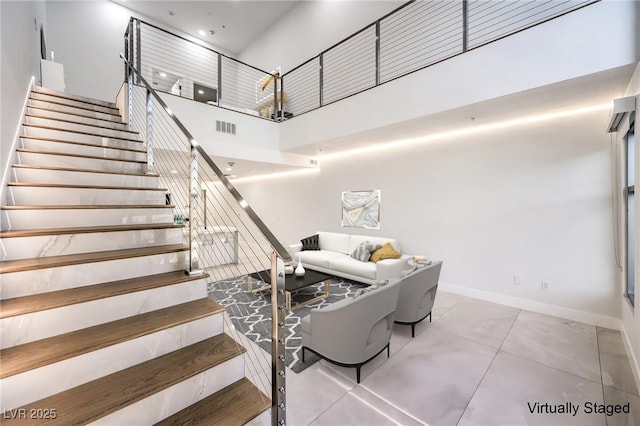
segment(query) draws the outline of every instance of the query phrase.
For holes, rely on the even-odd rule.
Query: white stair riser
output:
[[[206,283],[203,279],[126,294],[27,314],[6,318],[0,320],[1,341],[0,348],[4,349],[49,337],[140,314],[207,297]]]
[[[132,133],[119,130],[105,129],[100,127],[96,127],[88,124],[79,124],[64,122],[48,118],[44,118],[28,116],[25,116],[24,121],[26,123],[49,127],[52,127],[62,129],[101,135],[103,136],[130,139],[138,139],[137,134]]]
[[[77,157],[64,155],[46,154],[23,152],[17,152],[17,158],[18,164],[32,165],[86,169],[117,172],[140,173],[145,173],[147,164],[134,162]]]
[[[4,409],[12,409],[77,386],[193,344],[219,334],[223,332],[221,314],[214,315],[114,345],[29,371],[2,379],[0,385],[3,391],[2,400]]]
[[[165,192],[153,190],[107,189],[83,188],[30,187],[8,187],[8,199],[11,205],[121,205],[165,205]]]
[[[107,107],[114,108],[118,108],[113,102],[95,99],[73,94],[68,93],[64,92],[60,92],[44,87],[38,86],[34,86],[32,92],[33,93],[48,94],[57,97],[62,97],[62,99],[70,99],[83,102],[87,102]]]
[[[185,408],[235,382],[243,377],[244,368],[242,356],[238,356],[199,374],[133,404],[127,406],[90,424],[95,425],[112,425],[153,424],[180,411]]]
[[[49,101],[54,103],[77,107],[88,110],[110,114],[117,114],[121,113],[117,109],[113,109],[105,106],[100,106],[93,104],[58,97],[40,93],[32,92],[30,96],[34,99],[45,101]]]
[[[88,263],[2,274],[2,285],[0,289],[0,299],[8,299],[89,285],[128,279],[143,276],[158,274],[187,269],[189,264],[187,251],[140,257]]]
[[[15,182],[24,183],[42,183],[70,185],[81,184],[86,185],[109,186],[118,186],[148,188],[159,187],[159,178],[155,176],[131,175],[112,173],[101,173],[83,172],[43,169],[13,168],[13,178]]]
[[[108,232],[86,233],[25,237],[5,238],[0,239],[0,244],[4,250],[2,260],[12,260],[95,252],[148,247],[163,245],[182,244],[184,239],[182,228],[171,228],[167,229],[154,229]]]
[[[104,120],[93,117],[88,117],[83,115],[73,114],[35,107],[33,106],[27,106],[27,112],[32,115],[36,115],[45,118],[52,118],[73,121],[90,125],[94,125],[112,128],[118,130],[129,130],[127,124],[120,121],[116,122],[112,120]]]
[[[104,113],[78,108],[71,106],[67,106],[49,102],[41,100],[30,99],[27,105],[41,108],[45,108],[59,112],[75,114],[93,118],[115,121],[121,121],[120,115]]]
[[[84,155],[108,158],[111,159],[146,161],[146,152],[132,151],[96,146],[92,146],[69,143],[62,143],[44,140],[28,139],[22,139],[21,148],[32,150],[37,150],[79,155]]]
[[[61,130],[50,129],[46,129],[35,127],[23,126],[24,136],[29,136],[52,139],[65,140],[88,143],[100,146],[109,146],[133,149],[144,149],[142,142],[138,142],[136,138],[126,138],[126,140],[122,139],[104,136],[89,135]]]
[[[60,209],[2,210],[3,222],[7,224],[8,229],[22,229],[20,230],[47,228],[66,228],[76,226],[106,226],[149,223],[174,223],[173,209],[167,208],[118,208],[114,209]]]

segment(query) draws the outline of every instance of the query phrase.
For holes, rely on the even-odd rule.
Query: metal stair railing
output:
[[[120,54],[126,66],[128,124],[131,128],[140,132],[147,149],[147,174],[158,174],[162,186],[168,188],[167,203],[174,206],[174,220],[178,223],[186,223],[184,237],[189,247],[189,274],[209,273],[208,289],[227,288],[245,291],[250,274],[268,269],[271,278],[264,288],[270,291],[271,355],[251,341],[235,327],[230,314],[225,314],[225,332],[233,337],[246,349],[245,364],[247,377],[271,399],[271,416],[273,425],[284,425],[286,404],[285,363],[285,314],[284,262],[291,261],[291,256],[203,148],[125,55]],[[224,306],[226,300],[216,300]],[[129,46],[130,40],[125,40],[125,46]],[[125,48],[127,55],[132,51]]]

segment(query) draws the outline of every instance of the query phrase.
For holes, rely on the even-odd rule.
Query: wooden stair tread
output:
[[[70,104],[58,101],[51,100],[47,99],[42,99],[36,98],[30,95],[29,98],[30,101],[34,101],[47,103],[57,105],[90,111],[105,114],[114,116],[121,117],[121,115],[117,109],[118,112],[108,112],[96,110],[89,107],[84,107]],[[105,108],[115,110],[111,108],[107,107],[102,107]],[[100,105],[95,105],[98,106]]]
[[[119,175],[136,176],[154,177],[158,177],[161,175],[154,173],[142,173],[119,171],[110,171],[91,169],[87,169],[64,167],[46,166],[23,164],[13,164],[12,167],[16,168],[60,171],[78,172],[87,173],[115,174]]]
[[[41,106],[28,105],[28,109],[34,109],[53,112],[61,114],[70,115],[79,117],[88,118],[100,121],[104,121],[116,124],[121,124],[125,125],[128,124],[119,120],[111,120],[103,118],[99,118],[91,115],[87,115],[71,112],[58,110]],[[110,114],[104,113],[110,115]],[[45,102],[47,101],[42,101]]]
[[[38,119],[51,120],[71,124],[93,127],[110,130],[123,132],[130,133],[137,135],[139,134],[139,132],[127,129],[119,129],[107,126],[89,123],[81,122],[59,118],[57,117],[42,116],[42,115],[26,113],[24,117],[29,117]]]
[[[125,162],[129,163],[146,164],[146,160],[139,160],[121,159],[105,157],[82,154],[65,153],[63,152],[53,151],[37,150],[31,149],[17,148],[16,151],[17,152],[36,154],[53,155],[58,156],[71,157],[100,160],[111,161]]]
[[[9,206],[1,206],[0,209],[5,210],[58,210],[56,209],[65,210],[70,210],[97,209],[95,210],[104,209],[154,209],[158,208],[165,209],[172,209],[176,207],[173,205],[166,205],[161,205],[31,205]]]
[[[29,183],[17,182],[8,182],[6,185],[16,187],[42,187],[69,188],[96,189],[105,189],[128,190],[160,191],[166,192],[169,190],[166,188],[148,187],[138,187],[116,186],[92,185],[83,185],[61,184],[39,183],[27,182]]]
[[[57,407],[57,419],[47,420],[47,425],[76,425],[89,423],[152,395],[244,353],[245,349],[225,334],[221,334],[216,336],[156,358],[40,400],[23,406],[27,413],[32,409]],[[29,420],[25,421],[15,420],[21,424],[41,424],[42,420]],[[4,420],[2,424],[12,424],[12,420]]]
[[[189,250],[189,245],[175,244],[167,245],[129,249],[76,254],[35,258],[0,261],[0,274],[17,272],[81,264],[107,261],[125,259],[129,258],[187,251]]]
[[[244,425],[271,407],[271,400],[246,378],[242,378],[236,382],[186,408],[156,424],[155,426],[171,426],[175,425],[188,426],[208,426],[212,425],[237,426]]]
[[[143,141],[138,139],[134,139],[114,136],[108,136],[100,134],[70,129],[61,128],[57,127],[40,125],[28,123],[23,123],[22,126],[25,127],[29,127],[38,128],[46,130],[58,131],[78,134],[98,137],[117,140],[122,140],[132,142],[143,143]]]
[[[90,104],[114,109],[118,109],[116,104],[113,102],[101,100],[59,91],[39,86],[35,86],[32,88],[32,92],[35,93],[58,97],[61,98]]]
[[[75,141],[53,138],[44,137],[38,136],[34,136],[20,135],[19,137],[22,139],[29,139],[59,143],[73,144],[91,147],[112,149],[129,151],[143,153],[148,152],[144,149],[137,149],[118,147],[103,145],[92,144],[85,142]],[[133,141],[136,142],[141,142],[139,141]]]
[[[131,293],[207,278],[208,274],[196,275],[189,275],[182,271],[174,271],[167,273],[145,276],[99,284],[85,286],[9,299],[0,300],[0,319],[42,311],[121,295]]]
[[[67,228],[57,228],[14,230],[4,231],[0,232],[0,238],[8,238],[31,237],[39,236],[60,235],[112,232],[133,231],[143,230],[166,229],[184,228],[185,224],[165,223],[142,223],[140,224],[114,225],[104,226],[75,227]]]
[[[224,308],[211,299],[205,298],[109,322],[0,350],[0,356],[3,362],[0,366],[0,379],[94,351],[143,336],[219,313],[223,312]]]

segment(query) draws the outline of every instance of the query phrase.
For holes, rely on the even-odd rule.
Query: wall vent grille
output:
[[[222,121],[218,120],[216,120],[216,131],[224,133],[226,133],[234,135],[236,134],[236,124]]]

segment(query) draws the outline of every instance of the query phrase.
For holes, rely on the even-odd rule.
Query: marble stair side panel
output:
[[[184,242],[183,227],[176,227],[157,229],[130,230],[110,232],[69,233],[52,235],[1,238],[0,243],[4,249],[3,260],[27,259],[103,251],[119,250],[164,245],[180,244]],[[167,226],[161,224],[157,226]]]
[[[165,196],[166,190],[159,190],[153,189],[111,188],[52,186],[15,186],[9,185],[8,192],[9,205],[165,205]]]
[[[26,209],[14,210],[6,209],[2,210],[3,223],[7,223],[10,229],[19,229],[23,230],[44,228],[48,229],[55,228],[67,228],[75,226],[85,227],[94,226],[110,226],[151,223],[162,224],[173,223],[174,219],[173,209],[159,206],[155,208],[81,208],[59,209]]]
[[[122,174],[118,172],[86,171],[81,171],[59,170],[48,168],[33,168],[17,166],[13,168],[13,180],[16,182],[29,183],[40,183],[45,182],[50,184],[71,185],[77,184],[81,182],[86,185],[152,188],[159,186],[159,177],[151,175],[129,174]]]
[[[97,300],[5,318],[0,320],[0,348],[3,349],[61,334],[124,318],[207,297],[206,281],[203,279],[145,290]]]
[[[244,360],[242,356],[237,356],[229,360],[144,399],[121,409],[94,422],[90,425],[102,425],[106,426],[132,424],[153,424],[181,410],[214,393],[244,377]]]
[[[0,381],[3,391],[3,409],[12,409],[77,386],[190,345],[214,336],[223,332],[221,314],[216,314],[176,326],[64,360],[5,378]],[[121,424],[141,424],[138,422]]]
[[[1,299],[7,299],[90,285],[127,279],[187,269],[189,263],[188,252],[180,251],[153,255],[71,265],[7,273],[2,274]]]
[[[81,169],[85,169],[114,172],[137,173],[145,173],[146,169],[146,163],[98,158],[90,158],[72,155],[62,154],[56,154],[22,151],[19,149],[16,156],[18,163],[26,165]]]

